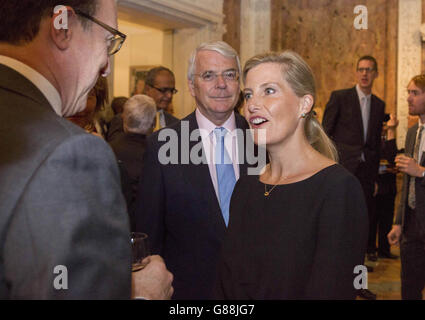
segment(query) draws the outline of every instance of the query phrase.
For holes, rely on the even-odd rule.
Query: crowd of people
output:
[[[374,80],[378,77],[378,63],[371,55],[360,57],[356,62],[356,86],[332,92],[321,123],[315,113],[316,87],[313,71],[300,55],[291,51],[263,53],[250,58],[242,68],[237,52],[223,41],[201,43],[188,58],[187,82],[197,109],[180,121],[173,114],[172,97],[178,92],[173,71],[161,65],[148,71],[142,91],[128,97],[115,97],[110,104],[115,116],[107,122],[98,115],[108,104],[108,88],[106,78],[110,72],[110,56],[118,52],[125,40],[125,35],[118,31],[115,1],[69,0],[67,9],[68,29],[56,28],[56,1],[22,1],[0,5],[0,128],[0,299],[175,299],[179,300],[220,299],[354,299],[358,296],[376,300],[376,295],[365,287],[355,288],[356,268],[376,259],[399,259],[390,252],[390,245],[401,245],[402,299],[421,299],[425,281],[425,176],[423,125],[425,121],[425,75],[414,76],[408,85],[409,115],[419,116],[419,123],[408,130],[405,150],[396,150],[395,135],[398,119],[385,113],[385,103],[372,93]],[[131,273],[130,235],[131,231],[148,233],[151,254],[142,270]],[[66,289],[54,286],[57,266],[66,266],[69,277]],[[397,173],[404,173],[401,201],[393,224]],[[267,162],[252,163],[249,152],[252,143],[255,154],[266,152]],[[163,161],[169,153],[177,155],[178,161]],[[262,171],[252,175],[251,168],[261,165]]]

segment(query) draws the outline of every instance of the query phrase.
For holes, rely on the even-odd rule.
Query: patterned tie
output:
[[[409,182],[408,204],[411,209],[415,209],[416,200],[415,195],[415,177],[411,176]],[[413,157],[418,163],[419,150],[423,129],[424,127],[421,125],[419,129],[419,134],[418,132],[417,138],[415,142],[414,149]]]
[[[215,161],[216,167],[220,206],[222,213],[226,226],[228,225],[229,219],[229,209],[231,196],[236,182],[235,175],[232,162],[225,148],[224,139],[226,132],[225,128],[222,127],[214,129],[216,137]]]

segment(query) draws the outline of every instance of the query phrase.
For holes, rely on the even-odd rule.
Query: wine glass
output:
[[[131,234],[132,258],[132,270],[133,272],[138,271],[144,268],[146,264],[142,263],[143,259],[149,256],[150,252],[148,244],[148,235],[144,233],[132,232]]]

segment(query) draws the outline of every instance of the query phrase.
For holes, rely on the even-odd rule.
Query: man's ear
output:
[[[195,85],[193,80],[188,80],[188,84],[189,90],[193,98],[194,96],[195,98]]]
[[[60,50],[66,50],[69,46],[73,35],[72,31],[77,22],[77,18],[76,14],[72,8],[68,6],[56,6],[53,11],[53,15],[50,22],[50,35],[53,42]]]

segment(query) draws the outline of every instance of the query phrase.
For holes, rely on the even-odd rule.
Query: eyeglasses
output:
[[[109,56],[113,55],[118,52],[121,48],[126,38],[126,35],[115,29],[102,22],[91,16],[77,9],[75,9],[75,13],[87,19],[88,19],[102,27],[108,31],[112,34],[113,34],[113,38],[109,39],[110,43],[108,45],[108,54]]]
[[[199,76],[203,81],[208,82],[216,81],[219,75],[221,76],[223,80],[228,81],[236,81],[239,79],[239,75],[237,71],[235,70],[227,70],[229,71],[225,71],[220,74],[211,71],[207,71],[201,74],[194,74],[195,76]]]
[[[175,94],[179,91],[178,90],[174,88],[158,88],[152,85],[148,85],[162,93],[163,94],[167,94],[165,93],[169,92],[174,95]]]
[[[376,70],[373,68],[359,68],[356,70],[360,73],[366,72],[367,73],[372,73],[370,72],[374,71]]]

